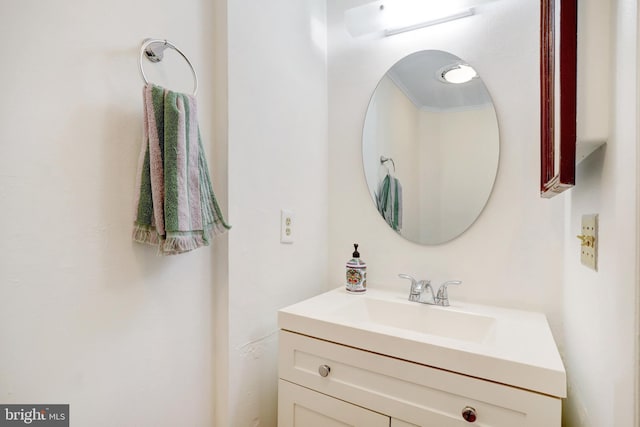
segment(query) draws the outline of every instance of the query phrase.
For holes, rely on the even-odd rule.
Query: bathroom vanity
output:
[[[552,427],[561,425],[561,399],[567,395],[565,371],[543,314],[453,302],[450,307],[435,307],[407,301],[403,294],[370,289],[364,295],[351,295],[340,288],[283,309],[279,313],[279,388],[278,427],[384,426],[388,427],[431,426],[440,427],[469,425],[517,427]]]

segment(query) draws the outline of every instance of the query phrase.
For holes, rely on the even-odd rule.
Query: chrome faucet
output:
[[[411,281],[411,286],[409,296],[409,301],[433,305],[446,306],[450,306],[447,289],[449,285],[460,285],[462,282],[458,280],[445,281],[438,289],[437,293],[434,293],[430,280],[422,280],[418,281],[411,276],[406,274],[399,274],[400,279],[401,278],[407,279]],[[428,294],[428,298],[425,300],[423,296],[424,294]]]
[[[411,276],[406,274],[399,274],[399,277],[407,279],[411,281],[411,286],[409,296],[409,301],[418,302],[422,302],[422,295],[428,291],[430,295],[432,300],[435,301],[435,297],[429,280],[422,280],[418,281]]]
[[[437,305],[444,306],[448,306],[450,305],[448,297],[448,285],[460,285],[462,282],[458,280],[451,280],[443,283],[439,288],[436,297],[435,301]]]

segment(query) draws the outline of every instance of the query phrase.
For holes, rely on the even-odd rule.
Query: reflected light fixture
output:
[[[477,77],[477,73],[474,68],[466,64],[456,64],[446,68],[441,72],[440,76],[442,80],[448,83],[456,84],[460,84],[468,82]]]
[[[474,11],[473,8],[467,8],[459,11],[439,16],[434,16],[427,20],[403,26],[391,28],[386,28],[384,31],[384,36],[386,37],[431,26],[455,20],[474,15]]]

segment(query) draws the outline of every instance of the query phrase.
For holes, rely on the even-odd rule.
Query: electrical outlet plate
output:
[[[582,218],[581,237],[583,235],[581,247],[581,263],[586,266],[596,271],[597,271],[597,261],[598,239],[598,214],[592,214],[590,215],[583,215]]]
[[[281,209],[281,230],[280,243],[294,243],[293,235],[294,219],[294,214],[292,210],[286,209]]]

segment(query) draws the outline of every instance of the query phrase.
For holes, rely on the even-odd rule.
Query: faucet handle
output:
[[[443,283],[438,290],[436,298],[436,304],[443,306],[449,306],[448,292],[447,291],[449,285],[459,285],[463,282],[459,280],[451,280]]]
[[[398,274],[398,277],[406,279],[411,280],[412,285],[413,287],[416,283],[416,279],[411,276],[407,274]]]
[[[406,274],[399,274],[398,276],[401,278],[407,279],[411,281],[411,284],[409,296],[409,301],[419,301],[421,292],[422,292],[422,288],[421,283],[411,276]]]

